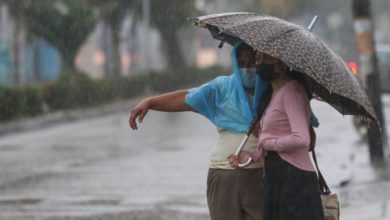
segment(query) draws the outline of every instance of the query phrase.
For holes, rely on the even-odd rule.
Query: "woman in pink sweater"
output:
[[[257,59],[257,73],[265,80],[270,82],[269,86],[263,94],[258,111],[261,116],[259,134],[258,138],[259,142],[258,149],[253,152],[241,152],[238,157],[231,155],[229,159],[230,164],[234,167],[245,161],[250,157],[255,161],[265,159],[264,173],[265,192],[264,211],[264,220],[324,220],[324,215],[321,202],[317,176],[309,155],[310,141],[309,127],[311,111],[309,103],[311,96],[301,73],[289,71],[288,67],[279,60],[264,54],[258,54]]]

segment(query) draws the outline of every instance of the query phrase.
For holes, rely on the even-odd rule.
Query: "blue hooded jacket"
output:
[[[226,76],[220,76],[209,82],[204,84],[200,87],[189,89],[185,101],[193,109],[207,118],[216,126],[227,130],[231,132],[241,133],[245,133],[247,132],[252,121],[255,119],[256,115],[257,107],[263,92],[266,87],[267,82],[263,81],[256,73],[256,80],[254,96],[254,102],[249,101],[243,85],[237,59],[237,51],[243,42],[239,42],[232,48],[231,57],[233,68],[233,74]],[[319,123],[315,115],[312,112],[310,122],[311,126],[318,127]]]
[[[237,59],[237,50],[243,42],[240,42],[235,45],[231,53],[231,57],[233,68],[233,74],[226,76],[221,76],[199,87],[195,88],[189,89],[185,101],[193,109],[207,118],[216,126],[232,132],[241,133],[246,133],[249,127],[249,126],[256,116],[256,110],[260,99],[266,84],[256,73],[256,82],[253,102],[249,101],[243,85]]]

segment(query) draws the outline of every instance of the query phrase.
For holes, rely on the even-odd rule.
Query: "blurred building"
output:
[[[58,50],[43,40],[27,40],[27,34],[23,29],[19,30],[8,10],[4,3],[0,8],[0,85],[9,85],[21,83],[26,84],[58,79],[61,65],[61,55]],[[315,14],[319,14],[320,18],[313,30],[339,54],[346,59],[355,59],[356,47],[353,31],[350,1],[342,1],[332,0],[326,1],[312,0],[305,10],[299,7],[294,8],[295,12],[293,17],[287,18],[292,22],[303,25],[307,25]],[[120,30],[120,55],[121,75],[129,76],[139,72],[162,69],[166,67],[166,62],[160,46],[165,42],[161,42],[158,32],[145,22],[138,22],[129,14],[125,19]],[[185,58],[188,64],[202,68],[214,65],[231,66],[230,56],[231,46],[226,43],[222,49],[218,49],[219,42],[213,39],[208,31],[194,26],[189,22],[187,27],[183,28],[179,33]],[[111,74],[110,71],[113,57],[113,48],[110,27],[102,22],[99,22],[89,36],[77,55],[75,62],[78,69],[94,78],[101,78]],[[246,11],[261,12],[268,11],[266,7],[275,8],[280,11],[279,7],[285,8],[287,4],[279,4],[288,0],[271,1],[245,0],[240,1],[232,0],[196,0],[196,8],[204,14],[238,11]],[[378,42],[390,43],[390,29],[388,24],[390,17],[387,0],[372,1],[376,26],[376,38]]]
[[[27,35],[21,27],[19,30],[15,24],[14,20],[10,14],[6,5],[1,5],[0,8],[0,85],[24,84],[42,82],[50,80],[56,80],[60,73],[61,58],[58,50],[49,44],[42,40],[26,41]],[[14,76],[18,73],[18,77]]]

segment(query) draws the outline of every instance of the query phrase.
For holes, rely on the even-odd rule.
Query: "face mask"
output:
[[[256,78],[256,69],[254,68],[240,68],[240,73],[243,84],[245,88],[255,88]]]
[[[272,81],[280,77],[280,74],[274,71],[273,64],[257,64],[256,67],[256,73],[265,81]]]

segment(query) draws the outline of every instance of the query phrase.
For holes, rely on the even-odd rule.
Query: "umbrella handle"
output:
[[[244,146],[249,138],[249,134],[247,134],[241,142],[234,155],[237,156],[238,156]],[[239,164],[238,163],[238,167],[242,168],[247,166],[252,162],[252,158],[250,156],[247,161],[245,163]]]
[[[249,136],[247,133],[246,135],[242,141],[241,142],[234,155],[237,156],[238,156],[238,155],[242,150],[244,146],[249,138]]]
[[[249,165],[253,160],[250,156],[247,161],[245,163],[239,164],[238,163],[238,167],[243,168]]]

